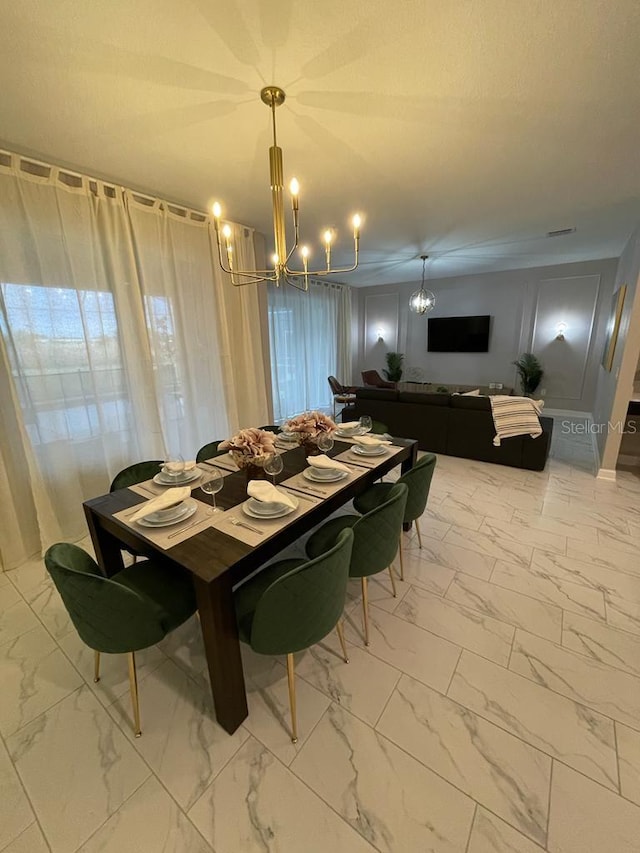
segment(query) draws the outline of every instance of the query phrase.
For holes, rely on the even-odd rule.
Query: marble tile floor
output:
[[[422,551],[414,531],[405,536],[405,580],[392,598],[388,575],[370,580],[371,646],[363,646],[359,583],[350,585],[346,619],[350,664],[343,663],[335,635],[297,657],[300,743],[289,741],[286,671],[283,661],[243,651],[251,714],[232,738],[214,723],[198,624],[195,619],[138,658],[143,737],[133,739],[125,658],[105,657],[101,683],[92,683],[92,657],[77,637],[39,560],[0,576],[0,852],[7,853],[358,853],[377,850],[392,853],[636,853],[640,848],[640,565],[634,557],[640,543],[640,478],[623,471],[615,484],[594,479],[591,447],[583,438],[557,434],[546,471],[528,472],[440,456],[427,512],[421,521]]]

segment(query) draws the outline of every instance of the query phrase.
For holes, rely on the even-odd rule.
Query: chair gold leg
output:
[[[399,539],[399,547],[400,569],[400,580],[404,582],[404,572],[403,557],[402,536],[401,532]]]
[[[388,568],[389,574],[391,581],[393,593],[393,598],[397,597],[397,593],[394,575],[394,569],[392,563]]]
[[[349,659],[347,653],[343,627],[341,619],[336,625],[336,630],[338,634],[342,649],[344,661],[345,663],[349,663]]]
[[[419,528],[418,522],[417,518],[414,522],[416,528],[419,544],[419,548],[422,549],[422,542],[420,529]]]
[[[292,737],[291,739],[294,744],[298,742],[297,729],[296,695],[295,686],[294,657],[291,653],[287,655],[287,669],[290,705],[292,730]]]
[[[94,650],[94,682],[97,683],[100,681],[100,652]]]
[[[368,612],[368,586],[366,577],[362,577],[361,579],[363,603],[364,634],[365,636],[365,646],[369,647],[369,635]]]
[[[135,659],[135,653],[131,651],[128,655],[130,688],[134,719],[134,733],[136,738],[141,736],[140,717],[137,678]]]

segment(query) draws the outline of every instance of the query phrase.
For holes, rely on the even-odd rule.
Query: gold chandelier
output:
[[[213,211],[220,267],[230,275],[232,284],[238,286],[272,280],[278,287],[283,281],[301,290],[308,291],[309,276],[317,277],[351,272],[357,268],[359,260],[359,243],[361,220],[360,214],[353,215],[354,264],[348,268],[331,268],[331,250],[335,234],[330,227],[325,230],[323,236],[325,259],[325,267],[313,271],[308,268],[310,250],[304,245],[299,248],[303,269],[294,269],[288,265],[299,246],[299,183],[294,177],[289,184],[293,216],[294,242],[290,249],[287,248],[284,204],[283,165],[282,149],[277,145],[275,111],[285,100],[285,92],[277,86],[267,86],[260,91],[261,99],[272,111],[273,144],[269,150],[270,175],[274,236],[273,268],[263,270],[237,270],[234,265],[230,226],[226,224],[221,227],[221,206],[217,201],[213,206]]]

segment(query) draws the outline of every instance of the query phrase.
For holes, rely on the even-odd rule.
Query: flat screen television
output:
[[[479,316],[428,318],[428,332],[427,351],[432,352],[487,352],[489,348],[490,315],[479,315]]]

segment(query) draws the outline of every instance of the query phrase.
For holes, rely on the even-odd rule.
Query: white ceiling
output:
[[[316,247],[322,226],[335,225],[348,248],[347,218],[357,209],[365,214],[360,269],[343,280],[361,285],[420,279],[422,251],[434,257],[429,275],[439,277],[618,255],[640,217],[640,2],[625,0],[261,0],[0,0],[0,141],[7,146],[199,208],[222,199],[229,218],[272,232],[268,180],[269,113],[257,95],[263,84],[283,86],[288,100],[278,111],[278,137],[284,151],[286,180],[295,174],[300,181],[303,236]],[[579,229],[571,236],[548,239],[546,231],[571,226]]]

